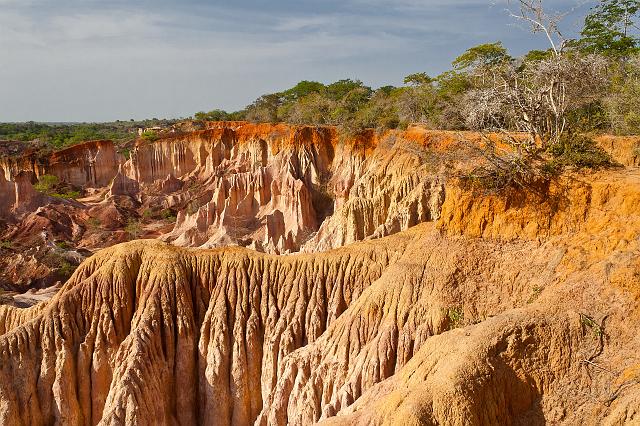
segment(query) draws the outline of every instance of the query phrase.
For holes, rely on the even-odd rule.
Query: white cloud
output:
[[[233,109],[243,106],[262,93],[283,89],[301,79],[328,81],[346,77],[359,78],[371,85],[400,83],[405,74],[423,70],[433,74],[442,71],[454,57],[471,44],[502,38],[509,31],[506,19],[480,6],[489,3],[482,0],[445,1],[391,0],[351,0],[334,7],[287,8],[278,2],[278,11],[256,5],[213,6],[206,3],[103,0],[0,0],[0,120],[87,120],[158,116],[179,116],[214,107]],[[519,46],[531,42],[527,34],[513,31]]]

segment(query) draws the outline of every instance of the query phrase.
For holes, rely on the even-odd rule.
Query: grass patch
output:
[[[456,306],[454,307],[450,307],[445,310],[445,314],[448,320],[449,324],[449,330],[461,327],[464,321],[464,312],[462,306]]]
[[[596,323],[594,319],[584,314],[580,313],[581,325],[586,329],[590,330],[592,335],[597,339],[601,338],[603,335],[603,331],[601,326]]]
[[[71,190],[73,191],[68,191],[61,193],[56,192],[49,194],[51,196],[55,198],[66,199],[76,199],[81,197],[81,193],[79,191],[75,191]]]

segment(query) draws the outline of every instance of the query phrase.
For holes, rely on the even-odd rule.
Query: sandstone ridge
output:
[[[275,256],[237,247],[209,250],[180,248],[155,241],[137,241],[107,248],[84,262],[52,300],[28,309],[0,306],[0,420],[4,424],[301,424],[320,422],[347,424],[620,424],[639,420],[640,341],[630,324],[640,315],[640,224],[637,212],[640,178],[636,168],[574,178],[563,186],[563,203],[553,204],[558,213],[550,216],[539,213],[541,204],[524,196],[518,204],[490,197],[472,197],[462,189],[448,189],[438,223],[423,223],[387,237],[356,243],[322,253]]]

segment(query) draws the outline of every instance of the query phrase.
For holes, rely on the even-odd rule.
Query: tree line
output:
[[[231,114],[221,110],[195,113],[196,120],[243,120],[338,126],[346,134],[356,134],[364,129],[394,129],[417,123],[434,129],[475,130],[480,132],[485,142],[483,153],[491,165],[476,171],[469,177],[473,180],[485,180],[498,187],[514,184],[526,186],[567,166],[596,168],[611,165],[613,161],[587,136],[597,131],[624,135],[640,133],[640,42],[637,23],[640,0],[601,0],[588,12],[578,39],[566,39],[560,30],[560,23],[567,14],[548,11],[544,0],[509,0],[509,16],[546,40],[546,49],[533,50],[520,57],[512,57],[500,41],[471,47],[455,59],[450,70],[434,77],[422,72],[408,75],[401,87],[386,86],[374,90],[358,80],[342,80],[327,85],[313,81],[302,81],[288,90],[261,96],[243,110]],[[498,140],[511,146],[508,150],[496,148]]]
[[[471,47],[453,61],[451,69],[434,77],[423,72],[407,75],[402,87],[386,86],[373,89],[359,80],[345,79],[329,84],[305,80],[284,91],[262,95],[243,110],[230,113],[219,109],[194,114],[194,118],[200,120],[246,120],[260,122],[284,122],[293,124],[334,125],[352,133],[367,128],[385,129],[406,127],[409,123],[419,123],[436,129],[476,129],[496,126],[529,131],[533,124],[516,118],[513,111],[507,111],[510,102],[530,102],[528,116],[551,125],[544,109],[543,95],[555,84],[561,84],[563,105],[545,105],[562,108],[562,121],[556,123],[556,129],[545,128],[544,132],[555,133],[551,139],[558,140],[560,128],[576,131],[605,131],[621,134],[636,134],[640,132],[640,82],[640,60],[636,21],[640,0],[601,0],[586,17],[579,39],[564,41],[558,28],[562,15],[545,13],[543,0],[511,1],[516,10],[511,12],[512,17],[530,25],[533,32],[543,33],[549,42],[548,49],[531,51],[521,57],[513,58],[500,41]]]

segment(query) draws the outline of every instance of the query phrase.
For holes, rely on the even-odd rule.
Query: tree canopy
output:
[[[586,52],[602,54],[617,57],[626,57],[637,52],[640,40],[636,34],[638,29],[635,24],[640,6],[640,0],[602,0],[598,4],[585,19],[584,25],[579,43],[580,47]]]

